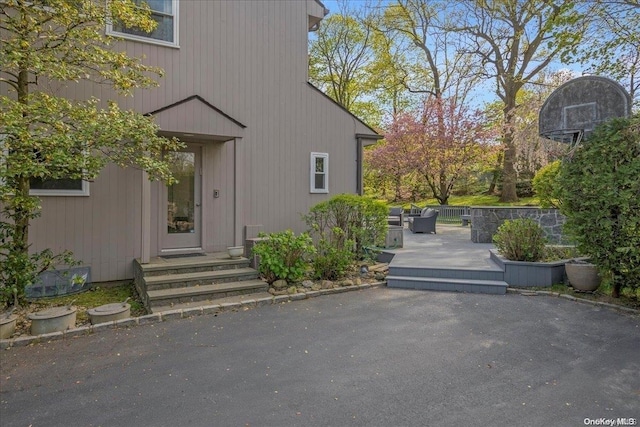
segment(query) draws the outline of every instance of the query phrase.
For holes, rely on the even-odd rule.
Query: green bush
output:
[[[623,286],[637,288],[640,284],[640,114],[630,119],[615,119],[598,126],[589,138],[576,149],[573,156],[562,163],[558,179],[561,189],[562,206],[560,211],[568,217],[564,228],[575,240],[580,251],[588,255],[602,273],[610,273],[612,278],[612,296],[618,297]]]
[[[560,188],[556,179],[561,167],[561,160],[557,160],[548,164],[539,170],[534,177],[532,183],[534,189],[540,201],[540,206],[544,208],[560,208],[561,203]]]
[[[531,219],[525,218],[505,221],[498,229],[493,238],[493,240],[499,252],[509,260],[534,262],[539,261],[544,257],[546,240],[543,231],[537,223]]]
[[[347,242],[352,242],[351,250],[355,257],[360,258],[364,257],[366,247],[381,246],[384,242],[386,236],[388,209],[384,203],[362,196],[342,194],[313,206],[308,214],[303,217],[316,241],[324,240],[330,245],[339,250],[347,249]]]
[[[257,242],[253,249],[253,254],[260,257],[259,271],[269,284],[281,279],[291,283],[299,280],[304,277],[307,267],[307,258],[315,252],[311,237],[307,233],[303,233],[297,236],[290,229],[282,232],[266,234],[260,232],[259,237],[267,238]]]
[[[353,245],[351,241],[346,241],[346,247],[340,248],[335,247],[325,239],[321,239],[317,245],[317,251],[313,258],[312,264],[313,270],[313,279],[335,280],[345,275],[346,271],[352,266],[354,259],[353,253],[348,247]]]

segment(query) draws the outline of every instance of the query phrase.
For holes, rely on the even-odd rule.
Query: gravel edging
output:
[[[591,305],[598,306],[624,312],[629,314],[640,315],[640,311],[632,308],[608,303],[590,300],[556,292],[536,290],[530,290],[518,288],[507,288],[507,292],[518,294],[525,296],[538,296],[538,295],[562,298],[579,303],[589,304]]]
[[[248,294],[246,299],[239,302],[214,304],[183,309],[170,310],[137,317],[124,319],[92,325],[86,325],[61,332],[57,332],[32,336],[23,336],[6,339],[0,339],[0,349],[5,350],[13,347],[34,345],[35,344],[90,335],[104,330],[128,328],[136,326],[156,323],[174,319],[185,318],[202,315],[216,314],[227,311],[234,311],[301,300],[321,296],[381,287],[386,282],[375,282],[345,287],[303,292],[290,295],[284,295],[254,299]]]

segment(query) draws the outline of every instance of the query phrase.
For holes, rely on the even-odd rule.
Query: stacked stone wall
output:
[[[471,240],[475,243],[492,243],[493,236],[496,232],[499,226],[506,221],[521,218],[528,218],[532,219],[538,223],[544,231],[549,243],[552,244],[569,244],[568,239],[563,234],[563,226],[567,218],[556,209],[545,209],[534,207],[471,207]]]

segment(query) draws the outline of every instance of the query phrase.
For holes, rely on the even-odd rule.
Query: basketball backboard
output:
[[[539,134],[544,137],[553,140],[572,144],[589,135],[597,125],[607,120],[617,117],[629,117],[631,113],[631,97],[621,85],[610,79],[598,76],[584,76],[572,80],[562,85],[551,94],[542,106],[539,115]]]

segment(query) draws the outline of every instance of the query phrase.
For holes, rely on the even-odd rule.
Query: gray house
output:
[[[362,148],[381,136],[308,83],[308,33],[315,29],[327,12],[318,0],[183,1],[179,0],[147,0],[160,24],[152,35],[110,25],[105,31],[122,39],[117,48],[125,48],[131,56],[146,56],[145,62],[166,70],[158,88],[136,92],[134,97],[121,98],[108,87],[84,82],[63,87],[57,91],[70,98],[85,99],[94,96],[102,100],[115,99],[120,105],[154,117],[163,135],[176,137],[188,145],[184,151],[170,153],[179,184],[168,187],[162,183],[150,182],[142,171],[108,166],[94,182],[70,182],[68,188],[32,190],[42,198],[42,216],[33,222],[30,234],[34,249],[71,250],[86,265],[91,266],[93,282],[131,279],[134,274],[134,258],[144,263],[161,254],[225,251],[228,246],[242,245],[248,228],[252,234],[258,225],[266,232],[288,229],[303,231],[301,216],[313,205],[336,194],[362,192]]]

